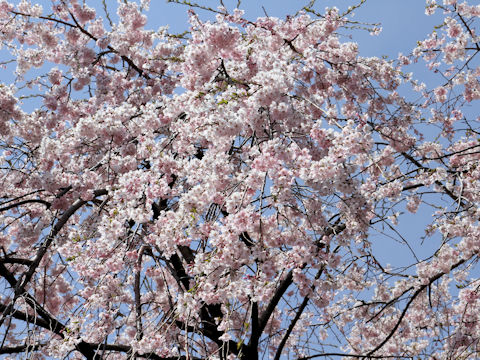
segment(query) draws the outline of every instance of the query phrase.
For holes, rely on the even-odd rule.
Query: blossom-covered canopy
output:
[[[349,19],[355,5],[344,12],[333,7],[322,12],[312,5],[285,19],[266,17],[250,20],[240,10],[212,9],[216,19],[204,22],[194,11],[203,5],[191,5],[189,32],[179,35],[145,29],[147,2],[119,1],[116,18],[104,4],[74,0],[53,0],[45,7],[23,0],[16,5],[0,0],[0,35],[4,67],[16,66],[16,81],[0,84],[0,354],[39,359],[287,359],[340,358],[477,359],[480,355],[480,284],[478,276],[480,191],[478,99],[480,95],[479,39],[475,31],[480,6],[454,0],[427,0],[427,13],[444,12],[445,22],[407,56],[392,60],[359,56],[358,45],[340,34],[359,25]],[[430,89],[403,69],[423,58],[442,84]],[[429,217],[420,234],[403,236],[402,212],[418,213],[418,219]],[[393,238],[389,252],[407,254],[390,267],[378,247]]]

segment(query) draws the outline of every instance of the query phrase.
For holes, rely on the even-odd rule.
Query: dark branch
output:
[[[50,202],[40,199],[27,199],[29,200],[25,200],[12,204],[11,204],[2,208],[0,208],[0,212],[6,211],[15,207],[30,203],[39,203],[44,205],[48,208],[46,209],[50,208],[51,204]]]
[[[46,344],[39,343],[37,344],[25,344],[11,347],[5,346],[0,348],[0,354],[10,354],[27,352],[31,351],[35,351],[45,346]]]
[[[293,270],[290,270],[284,279],[281,281],[279,286],[275,292],[267,307],[260,317],[259,322],[258,330],[260,334],[263,333],[269,319],[278,304],[279,301],[293,281]]]

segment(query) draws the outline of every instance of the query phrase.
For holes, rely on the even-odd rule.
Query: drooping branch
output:
[[[465,202],[459,197],[457,196],[450,190],[440,181],[439,180],[435,180],[435,184],[442,188],[445,194],[449,196],[454,201],[459,203],[462,208],[465,208],[466,206]],[[420,169],[429,170],[431,170],[430,169],[424,166],[412,156],[404,152],[401,152],[402,156],[404,157]]]
[[[440,272],[434,276],[430,278],[428,282],[418,287],[418,288],[412,295],[405,306],[392,329],[382,342],[379,343],[376,347],[369,351],[366,355],[367,359],[369,357],[382,348],[392,337],[396,332],[400,325],[408,310],[410,306],[417,297],[421,293],[428,287],[443,276],[461,265],[470,259],[462,259],[451,266],[450,271],[446,272]]]
[[[22,294],[26,286],[30,281],[37,268],[51,244],[57,235],[75,212],[88,202],[87,201],[79,199],[63,213],[61,217],[56,221],[50,233],[39,248],[36,255],[33,260],[29,267],[20,277],[15,287],[15,298]],[[108,194],[106,190],[102,189],[103,190],[94,190],[94,196],[96,197]]]
[[[9,310],[9,306],[0,304],[0,310],[7,311],[9,315],[19,320],[27,321],[29,323],[43,328],[63,338],[67,332],[67,326],[63,324],[52,315],[41,305],[37,301],[34,297],[27,293],[23,296],[26,302],[39,317],[27,314],[17,310]],[[183,356],[179,357],[163,357],[151,352],[142,354],[135,353],[131,346],[116,344],[104,344],[88,343],[82,340],[75,345],[76,350],[83,354],[87,360],[99,360],[101,356],[96,352],[100,349],[111,351],[121,352],[138,357],[161,360],[188,359]],[[28,349],[23,345],[15,347],[4,347],[0,348],[0,354],[5,353],[20,353]],[[13,285],[15,282],[13,275],[0,263],[0,275],[10,280]],[[33,349],[30,345],[29,349]],[[191,357],[189,359],[195,359]]]
[[[68,208],[56,222],[50,232],[37,251],[36,255],[28,267],[28,269],[23,272],[18,279],[15,279],[14,275],[9,272],[2,262],[0,262],[0,273],[10,284],[14,290],[14,296],[9,305],[4,310],[0,319],[0,326],[5,321],[6,315],[11,313],[17,298],[25,293],[25,288],[29,283],[36,270],[51,244],[57,235],[75,212],[88,202],[84,200],[78,200],[69,208]],[[105,195],[107,194],[107,190],[94,190],[94,197]]]
[[[42,318],[32,315],[26,313],[15,309],[8,314],[8,315],[13,317],[13,318],[24,321],[30,324],[37,325],[44,328],[48,330],[51,330],[50,324]],[[0,311],[4,312],[6,310],[7,306],[5,305],[0,303]]]

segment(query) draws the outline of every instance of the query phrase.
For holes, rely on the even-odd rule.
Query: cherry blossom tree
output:
[[[115,14],[103,1],[52,0],[49,8],[24,0],[14,4],[0,0],[0,36],[4,66],[16,65],[15,81],[0,84],[0,354],[9,358],[54,359],[318,359],[475,359],[480,357],[480,285],[478,266],[480,246],[480,120],[475,112],[480,96],[479,38],[474,30],[480,16],[480,6],[454,0],[427,0],[426,12],[442,12],[445,21],[408,55],[393,59],[359,56],[358,45],[338,35],[360,25],[349,19],[358,4],[343,11],[333,8],[321,12],[315,2],[283,20],[266,16],[252,21],[239,9],[210,8],[216,19],[207,21],[197,14],[207,6],[190,4],[190,31],[172,35],[166,27],[153,31],[146,28],[148,2],[119,1]],[[411,62],[425,63],[440,85],[430,89],[405,70]],[[378,247],[388,237],[397,241],[392,253],[406,249],[411,253],[389,267]],[[429,218],[415,237],[404,237],[403,212]]]

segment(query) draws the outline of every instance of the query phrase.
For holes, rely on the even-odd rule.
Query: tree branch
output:
[[[51,203],[47,201],[40,199],[27,199],[29,200],[24,200],[17,203],[11,204],[2,208],[0,208],[0,212],[6,211],[12,208],[16,207],[29,203],[39,203],[45,205],[47,209],[51,207]]]
[[[366,357],[368,358],[386,344],[395,333],[400,325],[410,306],[419,294],[428,287],[434,282],[439,279],[448,272],[441,272],[429,279],[428,283],[421,286],[415,291],[403,310],[400,315],[395,325],[384,340],[378,345],[373,349],[367,353]],[[462,259],[454,264],[450,269],[450,271],[456,268],[467,261],[469,259]]]
[[[285,278],[281,281],[279,286],[275,292],[267,307],[260,317],[259,322],[258,329],[260,335],[264,330],[270,317],[278,304],[279,301],[293,281],[293,270],[290,270],[287,274]]]

